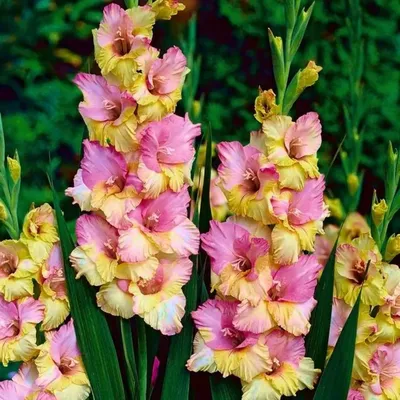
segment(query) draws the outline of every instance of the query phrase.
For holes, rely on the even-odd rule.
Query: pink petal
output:
[[[236,260],[237,256],[233,247],[236,239],[243,237],[249,238],[249,232],[245,229],[237,224],[230,222],[225,222],[223,223],[211,220],[210,223],[210,228],[209,232],[201,235],[202,246],[203,250],[207,253],[211,260],[211,265],[213,272],[215,272],[218,276],[226,265]]]
[[[178,47],[175,46],[167,50],[162,59],[155,60],[151,66],[147,77],[149,89],[154,91],[158,94],[167,94],[171,93],[178,88],[182,81],[183,75],[186,69],[186,58]]]
[[[325,188],[325,180],[323,174],[317,179],[308,179],[305,183],[304,189],[298,193],[294,191],[290,202],[288,214],[290,223],[293,225],[302,225],[308,222],[322,218],[324,211],[323,195]]]
[[[266,335],[265,342],[268,347],[271,359],[277,358],[280,363],[286,362],[290,363],[294,366],[298,366],[301,359],[305,357],[305,345],[304,338],[300,336],[297,337],[281,329],[275,329]]]
[[[107,183],[111,181],[121,185],[125,184],[125,179],[127,172],[127,165],[125,160],[122,155],[115,150],[112,146],[106,147],[101,146],[98,142],[92,142],[86,139],[83,143],[84,147],[84,156],[81,163],[83,181],[91,190],[97,184],[101,182],[105,182]]]
[[[98,215],[92,214],[84,214],[79,217],[76,224],[76,231],[77,241],[80,246],[86,244],[95,244],[98,251],[106,254],[113,258],[114,258],[114,254],[118,241],[118,233],[117,229],[110,225],[108,222]]]
[[[11,380],[7,380],[0,382],[0,400],[23,400],[29,395],[31,391],[30,388],[29,388],[19,385]]]
[[[225,329],[234,329],[232,321],[239,303],[235,302],[230,302],[219,300],[207,300],[204,304],[199,307],[196,311],[192,312],[192,317],[197,328],[201,330],[202,329],[210,330],[212,334],[212,339],[206,342],[207,346],[215,350],[228,350],[236,348],[236,344],[234,339],[232,336],[223,334]]]
[[[43,320],[45,307],[41,302],[36,300],[33,298],[27,298],[18,301],[18,306],[19,318],[22,323],[26,322],[33,323],[38,323]]]
[[[221,142],[216,146],[221,163],[218,169],[218,174],[226,190],[231,190],[235,186],[243,183],[244,179],[243,175],[246,170],[246,156],[244,148],[239,142]]]
[[[15,302],[8,302],[4,300],[3,296],[0,295],[0,340],[9,337],[16,336],[12,325],[14,321],[19,321],[18,309]]]
[[[110,44],[114,44],[114,40],[116,39],[117,31],[121,31],[124,35],[127,35],[129,39],[132,39],[133,23],[129,17],[123,9],[119,5],[112,3],[105,7],[103,11],[103,18],[101,22],[100,27],[97,34],[97,39],[100,46],[104,47]]]
[[[190,201],[190,197],[188,193],[187,186],[184,186],[180,192],[174,192],[170,190],[163,192],[160,196],[155,199],[145,200],[142,201],[138,208],[141,210],[141,214],[145,223],[148,221],[153,221],[152,227],[152,231],[157,232],[167,232],[183,222],[187,217],[187,209]]]
[[[322,127],[317,113],[313,112],[309,112],[298,119],[294,125],[289,128],[285,135],[285,146],[289,154],[294,158],[299,159],[305,156],[313,155],[317,152],[321,145],[321,135]]]
[[[151,386],[155,386],[158,375],[160,364],[160,362],[157,356],[154,359],[152,370],[151,382]]]
[[[349,393],[348,394],[347,400],[365,400],[363,394],[359,392],[360,391],[354,389],[350,389]]]
[[[90,201],[91,191],[88,187],[84,184],[82,176],[82,169],[78,169],[78,170],[73,180],[74,186],[70,187],[65,190],[65,195],[73,198],[73,204],[78,204],[82,211],[90,211],[91,207]]]
[[[294,264],[280,267],[275,274],[273,280],[280,283],[279,296],[279,300],[284,301],[300,303],[307,301],[313,296],[321,266],[314,255],[301,255],[298,261]]]
[[[344,301],[334,297],[333,302],[331,320],[329,335],[329,340],[328,344],[333,347],[335,346],[340,334],[351,311],[351,306],[347,305]]]
[[[57,332],[55,332],[51,339],[51,343],[50,352],[52,358],[57,365],[60,364],[61,358],[76,358],[81,354],[77,345],[75,332],[72,319],[68,323],[60,327]]]

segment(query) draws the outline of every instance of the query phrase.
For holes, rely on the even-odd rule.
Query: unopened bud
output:
[[[9,171],[12,179],[14,183],[17,183],[19,181],[21,174],[21,168],[20,164],[18,160],[10,157],[7,157],[7,162]]]
[[[306,88],[311,86],[315,84],[319,77],[319,73],[322,69],[322,67],[317,65],[314,61],[309,61],[309,62],[305,69],[300,72],[299,82],[297,90],[301,93]]]
[[[375,225],[375,226],[379,226],[382,222],[386,213],[387,213],[388,209],[385,199],[382,199],[379,203],[373,204],[372,209],[372,218]]]
[[[359,179],[357,175],[353,173],[352,173],[348,175],[347,182],[350,194],[353,196],[357,191],[359,187],[360,181],[359,183]]]
[[[400,254],[400,234],[395,235],[393,234],[388,240],[385,253],[385,258],[384,256],[385,261],[389,262],[393,260],[393,258]]]
[[[8,217],[8,215],[7,210],[5,206],[1,201],[0,203],[0,221],[6,221]]]
[[[325,197],[325,202],[327,205],[329,209],[330,213],[331,216],[339,220],[343,219],[345,215],[344,211],[343,206],[340,199],[338,198],[331,198]]]
[[[152,10],[155,12],[157,20],[170,20],[172,16],[176,15],[180,11],[185,10],[185,5],[181,3],[177,0],[157,0],[152,3]]]
[[[279,108],[276,104],[275,100],[276,96],[272,89],[266,91],[259,88],[259,94],[255,101],[255,112],[254,116],[258,122],[262,123],[263,121],[267,119],[271,116],[278,113]]]
[[[194,100],[192,105],[192,109],[194,118],[196,118],[200,116],[201,110],[201,102],[197,100]]]

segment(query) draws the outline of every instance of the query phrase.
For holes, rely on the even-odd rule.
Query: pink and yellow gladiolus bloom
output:
[[[303,251],[314,252],[315,248],[314,245],[316,234],[323,234],[323,221],[329,214],[323,200],[323,193],[325,189],[325,181],[323,175],[316,179],[310,179],[305,182],[303,189],[299,192],[291,190],[282,190],[279,195],[273,196],[271,200],[274,215],[279,222],[273,229],[271,237],[273,250],[274,261],[279,264],[291,264],[297,261],[299,254]]]
[[[195,225],[187,217],[187,209],[190,199],[186,186],[184,186],[181,191],[176,193],[169,190],[162,193],[158,198],[154,199],[143,200],[137,208],[128,214],[128,218],[131,224],[131,228],[119,230],[118,249],[118,253],[122,261],[128,263],[134,263],[142,261],[161,252],[168,254],[175,254],[181,257],[187,257],[193,254],[197,254],[199,245],[199,232]]]
[[[168,188],[175,192],[179,192],[183,187],[185,183],[192,184],[190,174],[195,152],[193,146],[195,138],[201,134],[200,124],[193,124],[190,120],[187,113],[184,118],[171,114],[160,121],[147,124],[144,128],[139,131],[137,135],[140,143],[139,151],[140,155],[138,170],[138,176],[144,183],[144,189],[145,197],[149,198],[153,198],[157,197]]]
[[[271,198],[278,188],[278,183],[279,175],[275,167],[259,149],[249,145],[243,146],[238,142],[223,142],[217,145],[218,154],[221,161],[218,171],[220,186],[227,199],[229,208],[232,213],[237,215],[250,217],[267,225],[276,222],[276,218],[272,214]]]
[[[41,292],[39,299],[45,306],[44,318],[42,324],[42,329],[46,331],[57,328],[60,324],[64,322],[68,315],[70,310],[69,305],[69,301],[67,295],[62,254],[61,251],[60,243],[56,243],[50,252],[49,258],[43,263],[41,271]]]
[[[25,244],[20,241],[6,240],[0,243],[0,292],[6,301],[12,301],[27,296],[32,296],[34,291],[33,280],[35,278],[37,279],[39,268],[38,264],[33,261]]]
[[[0,295],[0,360],[6,367],[10,361],[29,361],[37,354],[38,350],[36,344],[36,324],[40,323],[43,319],[44,311],[44,306],[38,301],[33,299],[33,297],[29,297],[9,302],[5,301]]]
[[[272,361],[269,354],[268,348],[260,335],[255,334],[237,329],[233,324],[233,319],[236,313],[238,302],[231,302],[219,300],[208,300],[191,314],[198,330],[194,344],[194,353],[187,363],[187,368],[192,371],[205,371],[212,372],[219,371],[225,377],[232,374],[247,382],[252,380],[256,376],[264,372],[272,370]]]
[[[249,382],[242,382],[243,388],[243,400],[280,400],[282,396],[295,396],[298,391],[308,388],[312,390],[319,374],[320,370],[314,368],[314,363],[312,359],[305,356],[305,345],[303,337],[296,337],[280,329],[275,329],[263,336],[264,341],[269,350],[269,355],[272,361],[272,365],[270,370],[262,373]]]
[[[40,346],[40,351],[35,363],[38,370],[38,378],[35,383],[42,387],[46,387],[46,390],[53,394],[56,398],[61,400],[74,399],[84,400],[88,398],[90,391],[89,381],[86,375],[82,361],[80,352],[77,345],[75,332],[72,319],[68,323],[60,327],[57,331],[46,334],[46,342]]]
[[[155,15],[150,6],[138,7],[126,10],[122,9],[118,4],[110,4],[104,8],[103,14],[103,18],[98,29],[93,30],[93,34],[95,51],[95,58],[101,70],[102,75],[113,84],[121,87],[125,89],[131,87],[137,78],[139,67],[136,60],[139,55],[143,53],[150,44],[152,36],[152,29],[155,22]]]
[[[113,145],[119,151],[127,152],[134,150],[137,146],[135,135],[137,124],[137,120],[135,114],[137,104],[132,95],[125,91],[121,91],[118,87],[110,84],[101,76],[84,73],[80,73],[75,77],[74,82],[82,92],[84,99],[79,106],[79,111],[83,118],[87,126],[89,133],[89,139],[98,141],[103,146]]]
[[[279,180],[281,188],[288,188],[299,191],[303,189],[307,179],[314,179],[319,177],[316,154],[321,145],[321,124],[317,113],[310,112],[298,118],[294,123],[289,116],[275,115],[265,120],[262,127],[262,133],[257,137],[252,138],[253,142],[257,142],[259,147],[264,150],[269,160],[276,165],[280,176]]]

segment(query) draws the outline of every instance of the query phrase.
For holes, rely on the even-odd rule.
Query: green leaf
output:
[[[308,10],[303,9],[300,13],[297,19],[292,38],[290,49],[290,59],[293,59],[301,43],[311,16],[315,3],[312,3]]]
[[[234,376],[230,376],[224,379],[220,374],[212,374],[210,377],[210,384],[212,395],[212,400],[241,400],[242,395],[240,380]]]
[[[321,377],[315,393],[314,400],[329,400],[346,399],[349,391],[353,366],[357,329],[359,311],[361,294],[362,288],[356,302],[343,328],[333,352],[325,369]],[[339,373],[340,379],[337,378]]]
[[[3,166],[4,166],[5,158],[5,143],[3,126],[2,121],[2,117],[0,113],[0,165]]]
[[[268,33],[271,52],[273,65],[273,70],[276,83],[279,92],[283,92],[285,89],[285,69],[284,62],[283,47],[282,38],[278,36],[275,37],[270,29],[268,29]]]
[[[134,400],[137,398],[138,388],[138,378],[135,359],[133,342],[132,327],[130,319],[125,319],[121,317],[120,320],[120,326],[122,343],[124,355],[124,359],[126,371],[126,376],[128,383],[129,399]]]
[[[141,317],[137,316],[136,321],[137,332],[138,346],[138,355],[137,359],[138,369],[139,391],[139,400],[147,400],[147,391],[148,369],[147,342],[147,339],[145,323]]]
[[[315,297],[318,303],[312,313],[310,321],[311,325],[310,331],[306,337],[306,354],[314,360],[315,367],[323,370],[327,353],[330,326],[332,309],[332,305],[334,282],[334,269],[337,241],[336,241],[316,288]]]
[[[158,351],[160,339],[161,334],[160,331],[155,330],[146,324],[145,327],[146,331],[147,351],[148,367],[151,372],[153,367],[154,361]],[[151,390],[152,392],[151,382],[152,374],[150,373],[147,378],[148,392],[148,397],[151,398]]]
[[[301,93],[298,89],[300,79],[300,75],[301,71],[300,69],[292,79],[286,91],[284,100],[283,111],[283,115],[288,115],[288,114],[294,103],[297,99]]]
[[[197,270],[198,256],[191,257],[193,264],[193,272],[189,281],[184,287],[183,291],[186,298],[186,311],[182,321],[183,327],[181,333],[172,337],[169,350],[162,392],[161,400],[169,400],[173,399],[186,400],[189,398],[189,394],[190,374],[185,365],[191,354],[194,328],[190,315],[191,312],[195,310],[197,297]]]
[[[125,395],[116,352],[111,334],[105,316],[96,303],[96,289],[90,286],[86,280],[82,279],[76,280],[74,271],[69,262],[69,256],[74,248],[74,244],[72,240],[62,213],[58,196],[54,188],[52,180],[48,178],[52,189],[54,205],[58,227],[64,263],[64,268],[69,301],[78,343],[87,375],[89,379],[93,394],[96,399],[119,400],[125,399]]]

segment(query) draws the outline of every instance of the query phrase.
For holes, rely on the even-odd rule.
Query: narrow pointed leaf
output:
[[[307,10],[303,9],[298,16],[295,28],[294,29],[291,45],[290,52],[290,59],[292,59],[296,53],[302,41],[313,10],[315,2],[314,1]]]
[[[149,368],[148,367],[147,344],[147,338],[145,324],[144,320],[137,315],[136,324],[137,329],[138,349],[138,357],[137,357],[139,389],[139,400],[147,400],[147,385]]]
[[[275,80],[277,85],[278,91],[283,91],[285,88],[285,71],[284,62],[283,47],[282,38],[278,36],[274,36],[272,31],[268,28],[268,33],[270,46],[273,65],[273,69]]]
[[[314,400],[328,400],[347,399],[347,397],[350,386],[354,358],[358,319],[361,294],[361,290],[358,298],[345,324],[329,361],[321,377],[315,393]]]
[[[241,400],[242,395],[240,380],[234,376],[230,376],[226,378],[222,378],[221,374],[212,374],[210,377],[210,384],[212,395],[212,400]]]
[[[311,327],[310,331],[306,337],[306,354],[314,360],[315,367],[323,370],[327,353],[330,325],[332,310],[332,305],[334,281],[334,269],[337,241],[336,241],[316,288],[315,297],[318,303],[312,313],[310,323],[311,323]]]
[[[60,239],[64,263],[64,268],[69,301],[78,343],[87,374],[93,391],[93,395],[96,399],[119,400],[125,399],[125,395],[116,352],[111,334],[104,315],[96,303],[95,288],[91,287],[84,279],[76,280],[74,271],[69,262],[69,256],[74,246],[61,210],[58,196],[50,179]]]
[[[133,400],[137,399],[138,387],[138,378],[135,358],[134,353],[133,341],[132,328],[131,323],[129,319],[120,318],[120,326],[122,343],[124,355],[124,359],[126,371],[126,377],[128,385],[129,399]]]

